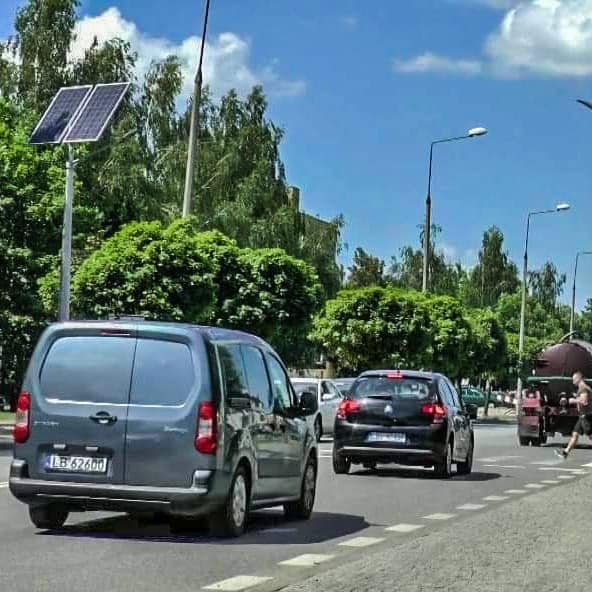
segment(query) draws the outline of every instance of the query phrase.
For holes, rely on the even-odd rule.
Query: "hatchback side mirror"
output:
[[[323,393],[321,397],[321,399],[323,402],[330,401],[335,399],[335,395],[331,393]]]
[[[311,415],[315,413],[318,409],[318,401],[316,393],[309,391],[305,391],[300,394],[299,408],[301,412],[305,415]]]

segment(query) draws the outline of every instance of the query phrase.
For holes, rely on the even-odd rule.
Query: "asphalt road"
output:
[[[401,540],[450,526],[456,521],[469,521],[516,497],[535,496],[552,487],[562,488],[591,471],[592,447],[582,447],[566,462],[556,459],[552,451],[561,439],[540,448],[521,448],[516,444],[515,426],[476,426],[476,461],[473,475],[443,481],[433,478],[430,469],[385,468],[374,473],[359,469],[346,476],[335,476],[332,472],[329,441],[322,444],[318,492],[313,519],[304,523],[285,523],[280,511],[272,510],[254,513],[248,532],[239,540],[218,540],[203,532],[188,536],[172,536],[166,523],[140,524],[124,515],[92,514],[74,514],[62,530],[49,532],[37,531],[30,525],[25,507],[12,498],[5,485],[9,456],[0,456],[0,580],[2,588],[14,592],[60,591],[67,592],[90,588],[94,592],[108,592],[141,588],[146,592],[174,589],[179,592],[202,589],[241,590],[251,584],[253,592],[273,590],[361,557],[367,557]]]

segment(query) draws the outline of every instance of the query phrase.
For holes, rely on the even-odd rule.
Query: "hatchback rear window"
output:
[[[424,400],[431,399],[433,395],[432,380],[412,377],[395,378],[391,378],[384,376],[369,376],[358,379],[350,392],[350,396],[357,399],[369,397],[386,397],[404,400]]]
[[[162,405],[171,406],[182,405],[187,399],[195,382],[195,374],[190,350],[188,346],[182,343],[170,341],[143,339],[138,339],[135,360],[132,385],[130,399],[130,403],[144,405]]]
[[[306,391],[313,392],[315,395],[317,392],[317,384],[313,383],[293,382],[293,386],[296,393],[300,394]]]
[[[66,401],[103,403],[128,403],[131,374],[134,355],[135,339],[122,337],[92,336],[61,337],[52,345],[43,365],[40,377],[41,390],[45,399],[56,399]]]

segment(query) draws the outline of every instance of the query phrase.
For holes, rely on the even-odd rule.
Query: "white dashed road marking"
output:
[[[576,478],[572,475],[560,475],[556,478],[558,479],[565,480],[570,480]]]
[[[385,540],[384,538],[364,537],[358,537],[343,542],[338,544],[338,546],[352,547],[359,548],[366,547],[383,542]]]
[[[0,489],[5,488],[7,488],[9,484],[8,482],[0,482]]]
[[[503,501],[509,499],[509,498],[510,497],[506,496],[491,495],[483,498],[482,497],[483,501]]]
[[[461,510],[470,511],[478,510],[482,509],[486,507],[486,504],[474,504],[468,503],[463,505],[457,506],[457,509]]]
[[[532,465],[538,465],[553,466],[562,464],[565,460],[557,459],[559,460],[554,460],[536,461],[529,463]]]
[[[539,470],[542,471],[556,471],[581,474],[586,474],[586,471],[585,471],[581,469],[565,468],[561,467],[540,467]]]
[[[560,481],[554,480],[542,480],[541,483],[549,485],[555,485],[560,483]]]
[[[523,469],[527,468],[525,466],[515,465],[510,465],[490,464],[485,464],[484,467],[491,467],[507,469]]]
[[[206,590],[213,590],[227,592],[237,592],[259,585],[274,578],[269,577],[247,576],[236,576],[205,587],[203,588]]]
[[[538,483],[528,483],[530,484],[526,484],[524,487],[528,489],[541,489],[545,487],[545,485]]]
[[[589,463],[581,465],[583,467],[592,467],[592,462],[590,463]]]
[[[386,528],[385,530],[390,532],[407,533],[413,532],[422,528],[424,528],[424,525],[412,524],[407,524],[403,523],[399,524]]]
[[[508,490],[507,490],[503,493],[512,494],[524,494],[528,492],[526,490],[518,489],[510,489]]]
[[[438,513],[433,513],[435,514],[428,515],[424,517],[425,519],[432,520],[448,520],[456,516],[454,515],[456,514]]]
[[[303,554],[305,555],[298,556],[292,559],[280,562],[279,565],[291,567],[313,567],[327,561],[331,560],[335,556],[331,555],[311,554]]]

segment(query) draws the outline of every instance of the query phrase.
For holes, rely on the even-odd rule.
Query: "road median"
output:
[[[590,561],[586,549],[589,532],[592,528],[592,515],[587,511],[592,480],[592,475],[565,485],[558,486],[491,508],[445,528],[432,531],[423,530],[421,535],[392,547],[309,579],[299,584],[284,588],[283,592],[386,592],[398,591],[413,592],[444,590],[479,592],[549,592],[559,590],[584,591],[590,588]]]

